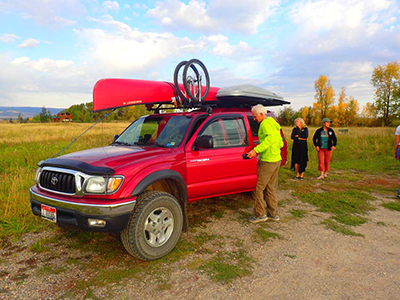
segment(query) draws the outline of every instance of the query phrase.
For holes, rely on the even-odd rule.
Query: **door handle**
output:
[[[252,159],[246,155],[248,154],[246,153],[244,154],[242,154],[242,158],[245,159]]]

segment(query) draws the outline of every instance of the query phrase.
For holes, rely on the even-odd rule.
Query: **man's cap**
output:
[[[323,118],[322,121],[322,123],[328,122],[332,122],[333,121],[328,118]]]

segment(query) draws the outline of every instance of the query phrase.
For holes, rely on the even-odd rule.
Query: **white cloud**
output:
[[[74,24],[77,22],[70,19],[69,16],[76,18],[84,13],[86,10],[81,0],[67,0],[63,1],[55,0],[34,0],[36,1],[27,0],[0,1],[0,5],[1,11],[8,13],[14,12],[18,12],[22,19],[32,19],[40,25],[53,26],[53,25],[60,26],[69,26]]]
[[[136,30],[127,31],[125,28],[120,34],[112,33],[97,29],[84,29],[75,31],[81,38],[86,40],[89,44],[91,51],[84,54],[86,59],[94,69],[93,72],[107,76],[125,76],[128,74],[141,74],[145,76],[147,70],[153,68],[157,69],[157,65],[167,58],[175,56],[189,51],[199,46],[195,44],[187,38],[179,38],[167,33],[157,34],[159,33],[143,33]]]
[[[0,41],[6,43],[11,43],[15,41],[16,39],[20,39],[20,37],[14,34],[2,34],[4,35],[0,36]]]
[[[102,7],[107,11],[113,11],[118,12],[120,9],[119,3],[116,1],[105,1],[102,3]]]
[[[65,69],[74,65],[74,61],[60,60],[54,60],[46,58],[37,60],[35,61],[31,61],[29,57],[21,57],[13,60],[10,64],[16,66],[24,66],[29,68],[32,70],[47,73],[58,71]]]
[[[86,18],[90,21],[96,22],[103,25],[111,27],[121,32],[130,32],[131,30],[130,26],[129,26],[123,22],[115,21],[112,16],[108,15],[104,15],[100,18],[102,19],[98,19],[90,17]]]
[[[2,92],[0,95],[0,105],[7,106],[40,106],[44,105],[48,107],[68,107],[73,104],[91,101],[91,90],[93,87],[93,79],[88,79],[84,72],[83,67],[78,68],[73,61],[55,60],[45,58],[37,60],[32,60],[28,57],[19,57],[11,60],[7,57],[0,54],[0,89]]]
[[[37,40],[32,38],[30,38],[25,40],[17,47],[22,48],[37,48],[37,46],[41,43]]]
[[[295,43],[299,43],[300,47],[304,53],[313,54],[323,53],[349,46],[368,45],[368,38],[376,38],[379,32],[382,32],[383,28],[396,20],[394,16],[387,15],[389,10],[395,15],[400,12],[394,1],[382,0],[367,1],[361,0],[336,0],[326,1],[320,0],[316,1],[299,2],[293,5],[290,11],[289,16],[292,22],[297,27],[296,32],[298,34]]]
[[[57,24],[65,26],[70,26],[76,24],[77,22],[73,20],[71,20],[57,16],[54,16],[53,21]]]
[[[356,97],[361,105],[373,100],[373,89],[370,83],[370,78],[373,68],[380,64],[385,64],[400,58],[400,26],[397,19],[400,12],[397,1],[377,0],[366,1],[362,0],[344,0],[316,1],[306,0],[289,4],[287,16],[289,20],[285,29],[288,33],[280,37],[275,35],[274,43],[277,47],[271,59],[273,66],[277,71],[266,80],[266,84],[272,84],[278,87],[278,91],[296,100],[296,108],[306,105],[310,105],[313,101],[314,88],[313,83],[321,75],[327,75],[338,95],[342,86],[347,87],[347,94]],[[309,97],[306,102],[298,103],[297,99]],[[297,98],[296,94],[303,95]]]
[[[265,22],[272,13],[279,2],[278,0],[254,0],[250,1],[234,0],[210,0],[207,8],[206,2],[199,0],[192,0],[187,4],[177,0],[168,0],[163,2],[157,2],[155,7],[147,11],[146,15],[154,18],[162,25],[171,30],[192,30],[209,33],[215,32],[228,31],[239,32],[243,34],[255,34],[259,25]]]
[[[245,57],[249,57],[260,54],[261,52],[249,46],[246,42],[242,41],[235,45],[229,44],[229,38],[223,35],[219,34],[220,35],[212,35],[206,38],[205,39],[209,42],[209,46],[212,48],[209,52],[214,55],[229,58],[236,58],[240,59]]]

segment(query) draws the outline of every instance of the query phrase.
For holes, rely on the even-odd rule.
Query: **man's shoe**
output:
[[[397,197],[400,198],[400,194],[397,194]]]
[[[276,217],[268,216],[267,218],[274,221],[279,221],[280,219],[279,215],[274,216]]]
[[[254,216],[253,216],[248,220],[252,223],[257,223],[264,222],[268,220],[268,217],[265,215],[264,215],[260,217]]]

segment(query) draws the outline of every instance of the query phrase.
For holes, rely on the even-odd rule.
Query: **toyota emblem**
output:
[[[58,182],[58,178],[55,176],[51,178],[51,183],[55,186]]]

